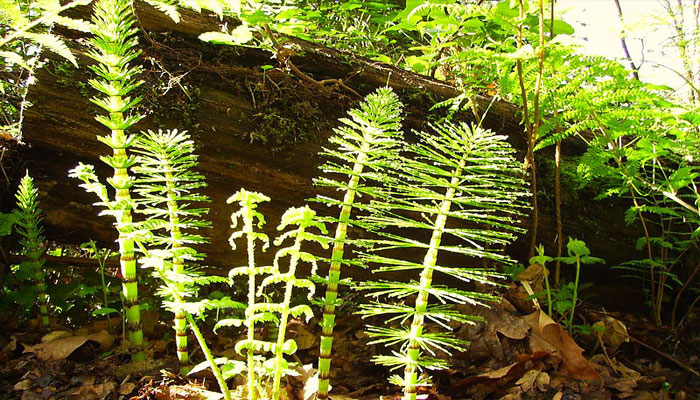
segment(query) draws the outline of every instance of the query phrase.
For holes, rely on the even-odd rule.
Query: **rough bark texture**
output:
[[[208,254],[207,264],[224,270],[245,263],[244,251],[232,253],[227,243],[232,208],[224,201],[241,187],[262,192],[272,197],[273,201],[261,208],[268,218],[267,232],[271,235],[285,208],[302,204],[317,192],[311,183],[321,161],[317,154],[336,125],[336,119],[359,100],[340,88],[321,89],[279,69],[263,71],[260,66],[277,64],[270,53],[257,49],[210,45],[196,39],[200,33],[216,29],[219,21],[214,17],[183,11],[181,24],[176,24],[150,7],[137,3],[143,53],[141,58],[145,71],[142,110],[150,115],[137,127],[141,129],[176,128],[192,132],[199,146],[200,169],[210,185],[205,191],[211,198],[211,244],[202,249]],[[26,167],[30,168],[41,191],[42,206],[46,211],[47,236],[58,243],[79,243],[93,237],[106,247],[112,244],[116,234],[108,218],[97,216],[99,210],[90,204],[96,200],[78,187],[78,182],[67,177],[67,172],[80,161],[95,164],[100,172],[106,172],[98,158],[109,150],[94,138],[105,131],[94,119],[95,108],[85,96],[93,94],[84,83],[89,74],[85,68],[78,72],[57,61],[43,69],[28,96],[33,105],[25,114],[24,140],[30,147],[26,152]],[[407,129],[422,128],[431,104],[459,94],[455,88],[447,84],[343,52],[293,39],[296,54],[291,59],[305,73],[316,79],[340,79],[363,95],[388,82],[406,103]],[[583,194],[573,192],[564,203],[565,233],[588,241],[595,254],[613,264],[633,251],[634,237],[621,239],[623,207],[593,202]],[[515,106],[497,101],[486,117],[485,126],[510,137],[513,145],[524,158],[526,141]],[[555,231],[553,198],[544,186],[540,241],[553,253]],[[527,243],[523,239],[509,249],[510,254],[526,263]],[[541,179],[552,182],[553,171],[546,170],[546,162]],[[482,96],[477,102],[484,109],[492,100]],[[81,66],[90,62],[86,57],[81,57]],[[539,152],[538,157],[550,157]],[[612,244],[607,238],[619,241]]]

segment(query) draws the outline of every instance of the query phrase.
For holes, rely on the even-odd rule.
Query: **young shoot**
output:
[[[280,302],[257,302],[246,310],[246,317],[253,321],[270,318],[265,316],[266,313],[274,314],[279,316],[279,327],[276,342],[270,342],[258,339],[245,339],[238,342],[235,347],[236,351],[240,354],[244,351],[267,352],[272,353],[273,386],[270,399],[275,400],[280,399],[281,385],[281,377],[288,368],[288,363],[284,358],[284,354],[291,355],[297,350],[297,343],[292,339],[286,339],[286,328],[290,317],[295,318],[303,315],[308,320],[314,316],[310,307],[304,304],[292,306],[291,302],[294,288],[306,289],[310,300],[315,292],[315,286],[310,280],[297,278],[296,271],[299,264],[303,262],[312,264],[312,273],[315,272],[317,261],[315,256],[301,249],[303,242],[316,242],[327,248],[327,239],[308,230],[316,227],[324,236],[327,232],[324,224],[317,219],[314,211],[306,206],[298,208],[290,208],[283,214],[281,222],[277,229],[281,231],[289,227],[291,228],[278,236],[275,241],[275,245],[279,246],[290,240],[292,244],[277,251],[270,273],[262,281],[258,287],[256,296],[261,297],[265,289],[274,284],[282,284],[283,295]],[[284,257],[289,259],[288,267],[284,273],[280,267],[280,262]]]
[[[467,343],[446,332],[425,331],[425,322],[432,322],[449,331],[449,321],[472,323],[479,317],[462,314],[452,309],[448,303],[483,305],[498,298],[491,295],[435,284],[432,277],[437,273],[462,281],[493,285],[494,270],[478,267],[458,267],[444,264],[440,257],[450,254],[465,257],[465,264],[480,264],[479,258],[499,263],[513,262],[499,250],[512,241],[521,230],[515,225],[525,205],[521,200],[525,195],[526,184],[519,178],[521,166],[513,157],[513,150],[503,137],[475,125],[445,123],[433,126],[433,133],[418,132],[420,143],[406,145],[407,155],[396,163],[394,173],[396,179],[384,178],[384,187],[373,202],[371,215],[363,218],[369,229],[380,235],[371,252],[363,257],[367,263],[378,265],[374,272],[400,272],[406,275],[414,271],[419,275],[418,280],[365,282],[361,287],[372,292],[371,296],[402,300],[398,305],[379,300],[363,307],[361,312],[365,317],[376,316],[386,318],[386,326],[368,326],[367,331],[375,343],[400,347],[389,355],[376,356],[374,362],[394,369],[403,368],[403,377],[395,375],[390,381],[403,386],[403,400],[415,400],[420,370],[446,369],[450,363],[436,356],[438,352],[462,351]],[[415,250],[423,256],[419,261],[409,258]],[[425,236],[416,236],[416,231],[426,231]]]
[[[149,238],[150,245],[162,249],[157,254],[165,258],[164,262],[170,268],[166,271],[168,279],[174,282],[173,290],[177,291],[178,298],[185,299],[195,296],[198,284],[207,283],[213,278],[206,279],[198,274],[192,267],[187,268],[187,264],[203,259],[204,255],[196,251],[192,246],[207,242],[206,238],[196,233],[198,229],[210,226],[209,222],[201,218],[209,209],[192,206],[191,202],[201,203],[209,201],[208,197],[198,193],[197,190],[205,187],[204,177],[193,170],[197,165],[197,156],[194,152],[194,143],[186,132],[173,131],[144,132],[134,144],[137,161],[134,171],[138,176],[135,191],[141,195],[141,208],[138,212],[147,215],[147,220],[141,224],[143,229],[153,233]],[[176,334],[177,352],[181,373],[186,374],[191,367],[188,353],[186,313],[182,307],[175,307],[174,327]],[[175,301],[171,296],[168,301]]]
[[[576,269],[573,291],[573,297],[567,325],[570,333],[573,327],[573,321],[575,313],[576,304],[578,299],[578,293],[581,264],[587,264],[604,263],[604,260],[600,258],[590,256],[590,251],[587,247],[584,241],[571,238],[570,237],[567,246],[568,257],[561,257],[560,260],[566,264],[575,265]]]
[[[50,324],[48,313],[48,296],[46,292],[44,269],[45,260],[44,255],[46,250],[44,243],[43,230],[41,226],[42,216],[42,211],[39,207],[38,192],[27,170],[26,175],[22,178],[16,195],[17,207],[14,212],[17,233],[21,236],[20,242],[23,253],[27,260],[28,268],[33,278],[36,290],[36,302],[43,329],[48,329]]]
[[[530,264],[538,264],[542,266],[542,270],[543,278],[545,283],[545,287],[547,299],[548,309],[548,315],[552,318],[552,291],[550,287],[549,278],[549,271],[546,266],[546,263],[553,261],[553,258],[545,255],[545,251],[544,246],[540,244],[536,249],[537,255],[529,259]]]
[[[269,247],[269,239],[267,235],[261,232],[256,232],[256,229],[261,229],[265,223],[264,215],[257,210],[258,204],[270,201],[270,198],[262,194],[241,189],[227,200],[229,204],[237,202],[241,208],[231,216],[232,228],[236,229],[239,225],[239,220],[243,221],[241,229],[233,233],[229,240],[232,249],[236,249],[236,239],[245,238],[248,262],[247,266],[235,267],[229,273],[230,282],[231,286],[236,276],[246,276],[248,280],[247,303],[244,320],[236,319],[223,319],[216,324],[215,329],[225,326],[238,326],[245,325],[247,329],[246,339],[251,343],[255,340],[255,324],[259,321],[267,321],[272,317],[278,319],[269,313],[256,313],[256,280],[258,276],[269,274],[275,271],[274,267],[257,267],[255,260],[256,242],[261,242],[263,252]],[[256,376],[257,362],[253,347],[248,347],[246,351],[247,385],[248,399],[253,400],[257,398]]]
[[[357,220],[352,209],[364,207],[356,198],[364,194],[371,196],[373,186],[377,184],[374,180],[382,160],[394,157],[402,136],[400,118],[402,105],[394,92],[389,88],[380,88],[365,98],[358,108],[348,112],[349,118],[340,119],[342,126],[334,130],[335,134],[329,140],[335,149],[324,149],[324,154],[331,160],[320,167],[326,175],[314,181],[317,185],[336,189],[342,199],[331,198],[319,195],[314,200],[339,209],[338,218],[329,218],[336,226],[328,274],[324,281],[326,285],[318,366],[318,399],[328,399],[333,333],[335,325],[335,309],[341,302],[338,296],[338,288],[341,283],[340,274],[342,265],[351,263],[345,256],[345,245],[353,242],[347,238],[348,227]]]
[[[135,205],[131,197],[130,189],[134,182],[128,171],[136,161],[128,152],[136,137],[125,132],[144,116],[127,112],[140,102],[140,97],[132,98],[127,95],[143,83],[135,78],[141,71],[140,67],[131,66],[130,62],[140,54],[135,48],[137,44],[131,0],[99,0],[94,4],[93,25],[93,36],[90,40],[88,55],[97,62],[90,67],[97,76],[88,83],[101,94],[92,98],[92,102],[106,111],[109,115],[99,115],[95,118],[112,132],[108,135],[98,136],[98,140],[112,149],[112,154],[100,158],[113,169],[113,176],[107,179],[107,184],[113,187],[111,191],[98,179],[93,166],[82,164],[70,171],[70,176],[84,181],[81,185],[86,191],[96,194],[100,201],[95,204],[105,208],[102,214],[111,216],[115,219],[118,238],[125,312],[129,331],[129,342],[133,348],[132,361],[141,361],[145,359],[138,295],[138,282],[134,246],[132,211]]]

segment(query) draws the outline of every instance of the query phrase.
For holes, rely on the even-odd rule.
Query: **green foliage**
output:
[[[353,213],[353,208],[365,208],[366,204],[359,203],[356,199],[362,196],[371,197],[382,176],[381,170],[383,165],[397,153],[402,135],[400,131],[400,116],[402,105],[392,90],[388,88],[381,88],[365,98],[358,108],[349,111],[349,117],[339,120],[343,125],[335,130],[335,135],[328,139],[335,149],[324,149],[324,154],[331,160],[320,167],[325,175],[315,180],[316,185],[335,189],[341,193],[342,199],[332,198],[319,195],[315,200],[331,207],[340,208],[339,217],[329,219],[336,227],[328,274],[324,282],[327,288],[323,304],[324,310],[319,358],[319,381],[318,398],[325,399],[328,395],[331,355],[335,322],[335,308],[341,301],[338,297],[338,286],[348,280],[341,282],[340,273],[342,264],[357,264],[357,261],[345,256],[345,245],[353,243],[347,236],[348,227],[356,223],[356,217]]]
[[[188,373],[190,366],[187,344],[187,329],[186,312],[193,313],[191,304],[186,301],[196,295],[198,286],[218,281],[225,282],[223,278],[203,276],[190,264],[205,257],[191,246],[207,242],[203,236],[194,233],[197,229],[209,227],[210,223],[201,218],[209,209],[193,207],[190,202],[207,202],[209,198],[196,192],[206,186],[203,176],[194,172],[198,159],[194,152],[194,143],[186,132],[171,131],[143,132],[134,145],[137,161],[134,171],[138,176],[134,190],[141,195],[139,213],[147,215],[147,219],[140,224],[140,230],[148,232],[148,257],[141,259],[144,267],[154,268],[154,274],[164,282],[159,294],[167,300],[163,304],[175,314],[174,328],[176,332],[176,342],[181,372]],[[211,302],[199,303],[203,307],[211,307]]]
[[[22,179],[16,195],[17,207],[14,212],[15,216],[16,231],[21,237],[20,241],[26,261],[27,268],[33,279],[36,290],[35,302],[37,306],[44,330],[49,327],[48,306],[49,297],[46,293],[46,286],[44,274],[45,254],[46,248],[44,244],[43,230],[41,226],[42,216],[42,211],[39,207],[38,192],[28,172]]]
[[[419,369],[445,369],[449,363],[436,357],[437,351],[447,352],[464,349],[465,343],[448,334],[423,330],[426,320],[447,328],[448,321],[471,322],[479,318],[454,312],[443,304],[452,303],[485,305],[497,298],[492,295],[461,290],[433,283],[433,274],[437,272],[459,280],[494,285],[493,278],[499,276],[491,269],[447,266],[439,262],[439,258],[449,254],[507,264],[513,262],[498,249],[509,243],[521,229],[515,226],[515,222],[525,208],[523,201],[525,183],[518,177],[519,166],[512,155],[513,151],[503,137],[476,126],[446,123],[433,127],[434,133],[419,132],[420,143],[407,145],[407,155],[393,164],[392,175],[382,179],[383,188],[377,192],[378,199],[373,201],[371,214],[363,219],[365,226],[383,237],[375,242],[372,251],[364,256],[364,262],[378,265],[374,272],[401,271],[405,273],[418,271],[421,279],[408,282],[379,281],[361,283],[361,288],[371,291],[373,297],[403,300],[416,295],[415,305],[393,305],[380,300],[364,306],[361,312],[366,316],[381,316],[400,325],[387,327],[369,326],[368,333],[376,343],[401,346],[393,355],[376,357],[375,362],[393,369],[404,368],[404,378],[393,378],[404,386],[404,399],[415,399]],[[421,263],[404,258],[411,248],[425,254]],[[412,237],[409,230],[423,230],[430,234],[430,239]],[[466,223],[469,227],[457,226],[451,221]],[[437,300],[442,305],[430,305]],[[403,326],[411,319],[410,327]]]
[[[235,202],[239,203],[240,209],[231,216],[232,228],[237,228],[241,219],[243,223],[240,230],[233,232],[229,240],[232,249],[236,249],[236,239],[246,237],[248,266],[234,268],[229,273],[230,284],[233,285],[235,276],[248,276],[248,288],[247,303],[245,311],[245,319],[224,319],[217,322],[215,329],[226,326],[238,326],[245,325],[247,329],[246,340],[251,344],[255,339],[255,324],[259,322],[264,323],[278,320],[274,314],[267,312],[256,312],[257,276],[263,276],[273,272],[273,268],[256,266],[255,258],[256,242],[261,242],[263,252],[269,247],[269,237],[265,234],[254,230],[262,228],[265,222],[264,215],[257,210],[258,204],[270,201],[270,198],[260,193],[247,191],[243,188],[227,200],[229,204]],[[253,400],[259,397],[258,392],[265,392],[258,384],[257,376],[261,376],[260,365],[265,361],[263,357],[256,357],[254,348],[247,348],[246,353],[247,385],[249,400]]]
[[[567,250],[568,256],[558,258],[563,262],[567,264],[575,265],[576,269],[575,281],[574,281],[572,289],[570,286],[569,288],[572,294],[571,304],[569,312],[569,316],[567,326],[570,332],[573,326],[573,321],[575,314],[575,310],[578,297],[580,270],[582,264],[605,263],[602,259],[590,256],[590,251],[583,241],[570,238],[567,244]],[[562,309],[561,304],[558,308]],[[559,311],[562,315],[565,313]]]
[[[292,373],[284,356],[296,353],[297,347],[295,340],[286,338],[286,330],[289,319],[303,316],[308,321],[314,314],[307,304],[291,305],[295,288],[305,290],[310,300],[315,292],[315,286],[309,279],[296,278],[296,269],[301,262],[311,264],[313,275],[317,266],[317,260],[315,256],[301,249],[303,243],[315,242],[326,248],[328,239],[310,231],[315,228],[325,235],[327,233],[324,223],[317,219],[314,211],[307,207],[291,208],[285,212],[278,227],[279,231],[292,227],[275,238],[274,245],[279,246],[288,241],[292,241],[291,245],[278,249],[272,266],[257,266],[255,260],[256,243],[260,242],[264,251],[269,245],[268,235],[255,231],[262,228],[266,218],[257,209],[260,204],[270,200],[266,195],[242,189],[228,199],[229,203],[239,203],[240,209],[232,215],[232,226],[235,230],[239,225],[239,220],[243,222],[240,230],[234,232],[231,236],[230,242],[233,249],[237,247],[235,243],[237,239],[245,238],[247,243],[248,265],[234,268],[228,273],[232,286],[236,277],[243,276],[248,277],[248,301],[243,318],[227,318],[219,321],[215,328],[247,326],[247,336],[235,344],[235,351],[247,357],[245,367],[239,362],[222,358],[219,362],[229,371],[240,371],[247,370],[248,399],[263,398],[278,399],[280,395],[281,379],[283,375]],[[278,326],[277,336],[274,341],[256,338],[255,325],[273,322]],[[264,294],[274,286],[280,284],[283,294],[279,301],[271,300],[274,296]],[[271,391],[262,385],[262,380],[268,376],[272,382]],[[284,258],[289,258],[288,268],[283,272],[279,262]],[[255,353],[272,353],[270,358]],[[265,301],[257,301],[258,297],[263,297]]]
[[[68,18],[59,14],[74,7],[88,5],[92,0],[77,0],[63,4],[57,0],[27,1],[13,1],[5,0],[0,2],[0,24],[7,28],[2,30],[3,36],[0,40],[0,57],[4,57],[6,66],[16,64],[30,70],[37,60],[29,61],[18,45],[25,40],[33,43],[37,46],[49,49],[77,66],[77,61],[63,39],[52,33],[47,32],[47,29],[55,24],[84,32],[90,32],[92,26],[87,21]]]
[[[129,328],[129,341],[135,349],[131,357],[135,362],[146,358],[141,349],[143,342],[143,334],[140,321],[140,310],[138,302],[137,270],[134,252],[134,245],[132,213],[135,204],[131,197],[130,190],[134,183],[128,171],[135,164],[135,158],[127,153],[137,137],[125,132],[143,117],[138,114],[128,114],[129,110],[140,101],[140,97],[132,98],[127,95],[142,83],[135,78],[142,69],[130,65],[131,61],[138,56],[139,51],[135,49],[137,43],[132,12],[132,3],[128,0],[101,0],[94,4],[93,27],[93,36],[90,41],[88,55],[95,60],[96,64],[89,66],[98,77],[89,81],[90,85],[102,95],[91,98],[91,101],[107,112],[109,116],[101,115],[95,116],[98,121],[111,130],[111,135],[98,136],[98,140],[112,149],[112,155],[102,156],[101,160],[114,169],[114,175],[106,181],[114,189],[114,196],[110,197],[107,187],[98,179],[92,166],[81,164],[70,172],[70,176],[84,181],[81,185],[86,191],[96,194],[101,201],[95,204],[105,208],[102,214],[114,217],[116,221],[115,226],[119,234],[118,239],[126,314]]]
[[[544,247],[540,244],[536,249],[537,255],[529,259],[530,264],[538,264],[542,266],[543,276],[545,283],[548,306],[548,314],[551,318],[552,314],[552,291],[550,287],[549,280],[549,272],[546,267],[546,263],[551,262],[553,258],[545,255]]]

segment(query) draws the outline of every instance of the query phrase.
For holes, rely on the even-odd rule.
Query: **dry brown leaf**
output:
[[[597,333],[610,352],[614,352],[618,347],[624,343],[629,342],[627,327],[619,320],[610,316],[606,316],[601,320],[596,322],[593,326],[603,328],[603,333]]]
[[[300,350],[306,350],[315,347],[316,341],[317,336],[311,332],[302,325],[298,324],[295,328],[295,334],[293,338],[296,342]]]
[[[223,394],[206,390],[200,387],[189,385],[171,385],[169,388],[169,398],[181,400],[218,400],[224,398]]]
[[[541,352],[532,354],[519,356],[519,361],[502,368],[466,378],[452,386],[456,388],[469,386],[478,383],[494,383],[499,384],[508,382],[521,377],[526,373],[525,366],[528,362],[548,357],[550,353],[544,352]]]
[[[520,386],[523,392],[530,390],[540,374],[540,370],[528,370],[515,384]]]
[[[87,385],[82,386],[73,391],[70,395],[69,399],[82,400],[102,400],[108,397],[117,386],[116,382],[110,380],[106,382],[97,384]]]
[[[542,372],[537,376],[536,385],[539,391],[544,392],[548,391],[550,386],[550,376],[547,372]]]
[[[63,330],[58,330],[60,331],[53,331],[49,333],[44,335],[41,339],[41,343],[44,343],[59,339],[64,337],[73,336],[71,332]]]
[[[524,319],[531,328],[530,343],[531,351],[535,352],[540,351],[545,351],[550,353],[555,357],[561,360],[559,367],[559,372],[571,378],[584,381],[601,381],[601,377],[583,355],[583,351],[560,325],[554,321],[545,313],[539,310],[524,317]]]
[[[79,348],[85,344],[91,342],[97,345],[101,351],[107,351],[112,345],[115,339],[105,331],[102,331],[91,335],[83,336],[73,336],[65,337],[32,346],[26,346],[24,353],[32,353],[36,354],[37,358],[43,361],[54,360],[61,360],[66,358]]]
[[[124,396],[128,395],[134,391],[134,390],[137,386],[136,384],[131,382],[129,382],[121,384],[118,391],[120,395]]]

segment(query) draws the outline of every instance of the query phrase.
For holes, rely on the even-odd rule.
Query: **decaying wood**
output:
[[[244,253],[230,251],[227,241],[231,231],[229,216],[233,209],[225,200],[241,187],[265,193],[274,200],[261,208],[268,218],[267,230],[271,235],[285,208],[302,204],[317,193],[311,182],[322,159],[317,156],[340,116],[358,101],[344,92],[309,84],[282,70],[261,70],[262,65],[277,65],[271,53],[259,49],[218,46],[201,42],[196,37],[201,33],[217,29],[219,18],[183,11],[181,23],[176,24],[149,6],[137,3],[145,76],[143,111],[150,114],[137,128],[142,129],[174,128],[192,131],[199,146],[200,172],[207,178],[213,228],[206,233],[212,242],[203,249],[208,255],[207,263],[225,270],[244,261]],[[92,92],[82,83],[89,74],[86,70],[64,72],[55,62],[40,72],[37,83],[29,92],[28,100],[33,104],[25,113],[24,139],[29,147],[26,153],[27,165],[37,181],[46,215],[47,234],[54,241],[72,244],[95,238],[104,246],[112,245],[115,235],[110,218],[98,216],[99,210],[90,204],[96,200],[78,187],[78,182],[67,177],[67,171],[80,162],[95,164],[103,177],[110,173],[97,158],[109,150],[94,137],[106,131],[94,119],[95,108],[84,95]],[[289,40],[287,46],[295,53],[290,58],[302,72],[316,80],[337,79],[363,95],[387,83],[397,91],[406,105],[406,128],[422,128],[432,103],[456,96],[460,92],[448,84],[350,54],[299,40]],[[621,222],[621,209],[575,197],[563,206],[567,233],[589,241],[597,255],[614,262],[627,250],[632,250],[633,238],[613,243],[601,242],[598,237],[619,237],[620,227],[609,223],[592,227],[590,221],[612,213]],[[515,106],[495,100],[483,123],[486,127],[507,135],[522,158],[527,146]],[[553,209],[544,205],[542,222],[542,242],[553,253],[554,234]],[[508,252],[524,261],[527,246],[524,240],[515,244]],[[483,111],[492,103],[491,97],[479,97],[475,100]],[[274,135],[284,138],[278,144]],[[82,65],[90,61],[81,56]]]

